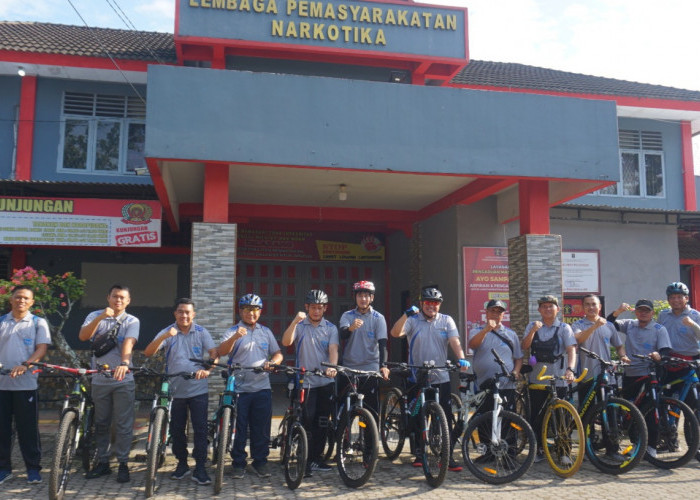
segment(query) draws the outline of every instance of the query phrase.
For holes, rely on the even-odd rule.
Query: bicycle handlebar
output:
[[[392,362],[386,362],[387,366],[389,366],[405,370],[414,369],[422,371],[439,370],[455,370],[459,368],[459,365],[454,365],[448,360],[444,366],[435,366],[433,361],[428,362],[424,362],[423,365],[410,365],[406,363]]]
[[[0,375],[6,375],[10,373],[11,373],[11,369],[9,369],[3,368],[3,366],[1,362],[0,364]]]
[[[321,362],[321,365],[326,367],[335,369],[341,373],[349,373],[354,375],[363,376],[361,375],[373,376],[383,378],[381,374],[375,371],[371,371],[361,370],[355,369],[340,365],[325,362]]]
[[[108,365],[101,365],[96,369],[77,368],[51,364],[42,362],[31,362],[26,364],[48,369],[63,372],[67,375],[79,377],[80,376],[95,374],[100,373],[107,377],[111,376],[112,371]]]
[[[145,367],[132,367],[129,371],[138,372],[143,375],[148,376],[155,376],[163,378],[167,378],[182,377],[186,379],[191,379],[196,378],[196,372],[189,372],[185,371],[174,373],[170,373],[158,372],[151,368]]]
[[[537,378],[537,379],[541,381],[545,381],[557,379],[565,379],[564,375],[556,377],[551,375],[544,375],[548,366],[544,365],[540,373]],[[589,369],[585,368],[584,369],[580,376],[573,381],[574,383],[578,383],[585,378],[585,377]]]

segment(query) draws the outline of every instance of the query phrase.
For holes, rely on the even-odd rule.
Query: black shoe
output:
[[[305,469],[304,478],[308,478],[313,476],[313,474],[310,463],[307,463],[307,465]]]
[[[473,461],[474,464],[485,464],[493,461],[494,457],[492,453],[488,452],[478,457],[474,460]]]
[[[206,469],[204,465],[197,464],[197,465],[191,479],[200,485],[206,485],[211,484],[211,480],[207,473]]]
[[[186,461],[181,461],[183,462],[178,462],[176,469],[171,473],[170,478],[174,480],[180,480],[190,473],[190,469]]]
[[[92,479],[111,474],[111,469],[109,463],[104,463],[100,462],[90,471],[85,474],[85,479]]]
[[[331,471],[332,469],[331,467],[321,460],[317,461],[313,461],[310,463],[310,467],[312,471],[316,471],[325,472]]]
[[[122,483],[126,483],[130,481],[130,477],[129,470],[128,466],[126,462],[120,462],[117,475],[117,482]]]

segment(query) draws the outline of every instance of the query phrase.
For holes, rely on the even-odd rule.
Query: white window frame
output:
[[[145,112],[139,117],[128,116],[129,96],[108,96],[90,93],[64,93],[64,102],[62,103],[59,147],[57,163],[57,170],[61,173],[73,173],[97,175],[136,175],[135,170],[127,170],[128,142],[128,133],[130,125],[141,125],[145,127]],[[87,140],[86,169],[63,167],[64,159],[66,124],[70,120],[87,121]],[[100,122],[119,123],[118,168],[115,170],[100,170],[96,169],[97,145],[97,129]],[[123,116],[114,116],[114,114],[100,114],[95,103],[103,96],[117,102],[123,101],[124,108]],[[88,101],[91,97],[93,101],[92,110],[88,104],[80,113],[66,112],[65,98],[67,94],[78,95]]]

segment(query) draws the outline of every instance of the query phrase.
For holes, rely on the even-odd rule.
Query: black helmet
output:
[[[668,285],[666,289],[666,295],[669,296],[673,294],[682,294],[688,297],[689,293],[689,289],[684,283],[680,282],[673,282]]]
[[[436,288],[432,287],[428,287],[423,289],[422,288],[420,301],[436,301],[442,303],[443,299],[442,293]]]
[[[305,300],[305,304],[328,304],[328,296],[323,290],[314,289],[309,291],[306,295]]]

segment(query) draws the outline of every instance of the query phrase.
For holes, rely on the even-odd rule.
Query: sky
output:
[[[518,63],[580,73],[669,86],[700,91],[700,69],[696,33],[700,10],[700,2],[688,0],[573,0],[430,0],[423,3],[467,7],[469,11],[469,37],[470,57],[477,60]],[[137,30],[173,32],[175,0],[1,0],[0,5],[0,19],[12,21],[36,21],[84,25],[83,18],[89,26],[128,29],[127,24],[116,14],[121,10]]]

